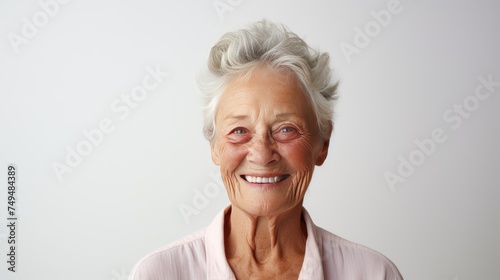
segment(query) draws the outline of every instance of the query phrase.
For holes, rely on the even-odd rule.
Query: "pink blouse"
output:
[[[230,208],[230,206],[218,214],[208,227],[148,254],[137,263],[129,276],[129,280],[148,280],[193,279],[197,280],[204,279],[236,279],[225,257],[224,242],[224,215]],[[315,225],[312,221],[307,211],[303,208],[303,215],[307,228],[307,236],[304,260],[298,279],[355,280],[365,279],[374,280],[403,280],[402,276],[394,264],[384,256],[378,252],[361,245],[343,239]]]

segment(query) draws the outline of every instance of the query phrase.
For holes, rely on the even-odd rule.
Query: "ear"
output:
[[[216,149],[215,145],[216,140],[215,139],[210,142],[211,152],[211,156],[212,160],[215,165],[220,166],[220,161],[219,157],[218,152]]]
[[[317,158],[316,163],[317,166],[321,166],[327,158],[330,140],[333,128],[333,124],[334,123],[330,122],[327,134],[322,138],[322,147],[320,152]]]

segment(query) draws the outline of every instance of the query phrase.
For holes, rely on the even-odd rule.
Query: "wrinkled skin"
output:
[[[309,99],[303,91],[297,79],[286,70],[272,70],[265,66],[259,66],[244,78],[238,77],[231,79],[221,97],[215,118],[216,135],[211,144],[212,158],[215,164],[219,165],[224,183],[232,206],[226,217],[225,228],[225,242],[226,258],[238,279],[258,278],[289,279],[297,278],[302,265],[307,235],[304,222],[301,217],[302,203],[316,165],[321,165],[327,157],[330,133],[326,139],[320,136],[316,118]],[[267,183],[256,181],[255,177],[271,178]]]

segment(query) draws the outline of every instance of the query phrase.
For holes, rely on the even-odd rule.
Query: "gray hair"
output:
[[[329,66],[329,55],[312,49],[300,38],[285,27],[265,20],[253,24],[248,28],[224,34],[220,39],[211,49],[208,61],[208,72],[199,77],[198,85],[205,98],[203,134],[207,140],[212,141],[215,135],[215,115],[221,95],[229,79],[248,72],[257,66],[264,64],[274,69],[288,69],[298,79],[304,90],[309,96],[318,121],[318,127],[322,137],[326,137],[333,124],[333,103],[337,98],[336,90],[339,83],[332,81],[332,71]]]

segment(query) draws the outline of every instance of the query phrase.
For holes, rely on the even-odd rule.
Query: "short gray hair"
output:
[[[304,90],[309,96],[318,121],[318,127],[322,137],[326,136],[333,125],[333,103],[337,98],[336,90],[339,83],[332,80],[332,71],[329,65],[329,57],[327,53],[317,51],[308,46],[305,42],[294,33],[290,31],[283,25],[279,25],[266,20],[262,20],[253,24],[248,28],[224,34],[220,39],[211,49],[208,61],[208,71],[198,78],[198,85],[204,96],[204,123],[203,132],[206,139],[213,141],[215,134],[215,116],[219,101],[229,79],[249,71],[256,66],[264,64],[274,69],[288,69],[300,82]]]

